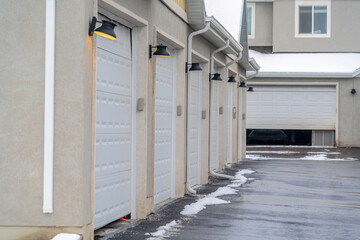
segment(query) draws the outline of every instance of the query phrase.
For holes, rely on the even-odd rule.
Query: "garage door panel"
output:
[[[119,219],[119,216],[123,216],[128,214],[130,209],[131,185],[130,181],[131,177],[131,171],[127,171],[119,175],[113,175],[101,178],[98,178],[95,182],[95,196],[94,215],[94,219],[96,219],[96,226],[101,226],[113,221]],[[113,201],[113,199],[121,199],[121,201]]]
[[[100,177],[117,173],[120,174],[125,171],[129,171],[131,168],[131,159],[128,158],[131,156],[131,134],[97,134],[96,139],[96,154],[95,173],[97,177]]]
[[[133,101],[131,59],[130,29],[122,26],[118,26],[114,29],[117,36],[117,41],[107,39],[102,37],[97,37],[97,71],[96,94],[96,120],[95,155],[95,187],[94,220],[94,228],[96,229],[122,217],[131,213],[131,187],[132,141]]]
[[[119,94],[131,96],[132,81],[131,80],[131,60],[122,57],[101,49],[98,49],[97,54],[98,75],[97,76],[97,90],[100,91]]]
[[[335,86],[255,86],[256,90],[253,94],[248,94],[247,121],[247,128],[268,129],[321,129],[334,130],[336,119],[336,90]]]
[[[155,100],[155,146],[154,177],[154,203],[156,204],[171,198],[172,182],[172,168],[174,143],[173,139],[174,129],[174,104],[175,100],[174,91],[175,84],[174,71],[175,52],[171,47],[166,44],[163,44],[168,46],[168,50],[171,56],[167,58],[156,57],[156,77]]]
[[[132,98],[128,96],[121,95],[97,91],[96,100],[96,133],[127,133],[131,132],[132,110]]]
[[[98,48],[109,51],[110,52],[118,55],[128,59],[131,59],[131,40],[129,36],[130,36],[130,29],[124,26],[118,25],[114,28],[115,33],[117,37],[117,40],[113,40],[105,38],[103,38],[99,41],[97,43]],[[96,38],[99,39],[101,38]]]

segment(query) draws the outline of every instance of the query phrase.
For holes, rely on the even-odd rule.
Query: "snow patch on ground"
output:
[[[201,211],[201,210],[205,209],[207,205],[211,205],[226,204],[230,203],[230,201],[226,201],[215,197],[205,196],[207,197],[202,198],[191,204],[185,206],[183,210],[180,213],[183,215],[194,215]]]
[[[174,220],[169,223],[165,225],[158,227],[156,232],[149,233],[145,233],[146,236],[150,236],[151,235],[152,237],[146,239],[149,240],[153,240],[160,239],[166,235],[166,233],[176,226],[178,223],[178,222]]]
[[[339,152],[308,152],[308,154],[322,154],[333,155],[337,155],[341,153]]]
[[[242,176],[246,174],[250,174],[254,173],[254,171],[250,169],[242,169],[244,170],[240,170],[235,174],[234,179],[231,184],[227,185],[228,186],[218,188],[217,190],[211,193],[191,204],[185,206],[183,210],[181,212],[182,215],[194,215],[204,209],[209,205],[226,204],[230,203],[230,201],[223,200],[216,197],[227,195],[237,194],[238,190],[232,188],[234,187],[238,187],[245,183],[248,179],[244,176]]]
[[[51,239],[54,240],[81,240],[82,238],[81,236],[77,234],[61,233],[59,234],[58,234],[53,238]]]
[[[301,152],[289,151],[247,151],[247,153],[256,154],[256,153],[259,154],[259,153],[262,154],[296,154]]]

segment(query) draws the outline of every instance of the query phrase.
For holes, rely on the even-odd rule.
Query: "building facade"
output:
[[[360,26],[359,19],[360,1],[348,1],[326,0],[322,1],[302,0],[292,0],[288,1],[276,0],[263,0],[255,1],[247,0],[247,20],[249,40],[251,51],[250,55],[255,57],[261,68],[258,75],[250,81],[256,92],[248,97],[247,126],[250,131],[259,129],[273,133],[281,129],[286,135],[286,144],[305,145],[318,145],[346,147],[359,147],[360,142],[359,105],[359,96],[356,92],[360,85],[359,45],[355,43],[360,36]]]
[[[249,59],[246,34],[240,36],[240,44],[215,18],[206,16],[204,0],[133,0],[89,0],[67,1],[48,0],[44,1],[5,1],[0,11],[3,31],[9,34],[0,38],[0,47],[2,55],[0,62],[1,100],[0,149],[0,236],[5,239],[48,240],[58,233],[77,233],[84,239],[93,239],[93,231],[124,216],[136,219],[143,218],[167,201],[181,197],[198,186],[207,183],[209,174],[221,169],[228,163],[236,162],[245,157],[245,109],[246,91],[229,82],[227,77],[234,76],[238,82],[246,80],[247,71],[257,71],[258,67],[254,59]],[[89,37],[89,25],[94,15],[98,21],[110,21],[115,24],[116,41],[94,35]],[[160,44],[165,45],[170,56],[165,58],[152,55]],[[199,63],[203,71],[191,71],[189,63]],[[209,80],[214,77],[214,73],[220,73],[222,81]],[[243,19],[240,24],[246,33],[246,24]],[[247,11],[243,7],[242,20]]]

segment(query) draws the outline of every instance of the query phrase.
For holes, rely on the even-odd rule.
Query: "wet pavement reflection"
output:
[[[251,169],[257,172],[245,177],[253,179],[241,186],[236,194],[218,197],[231,202],[229,204],[213,205],[207,207],[194,216],[182,216],[180,213],[184,206],[196,200],[192,197],[188,196],[165,205],[158,210],[147,219],[141,221],[121,232],[116,233],[106,239],[196,239],[200,240],[219,239],[265,239],[269,240],[296,239],[315,239],[319,240],[340,239],[360,239],[360,160],[360,149],[314,148],[268,148],[250,147],[247,153],[250,157],[238,164],[234,164],[232,169],[225,170],[226,173],[234,175],[239,169]],[[218,188],[229,184],[230,180],[210,178],[211,183],[198,189],[203,195],[214,191]],[[178,221],[176,225],[158,237],[149,235],[159,227],[174,220]],[[318,156],[312,158],[306,156]]]

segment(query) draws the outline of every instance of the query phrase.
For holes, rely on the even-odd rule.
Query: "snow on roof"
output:
[[[207,16],[214,16],[228,32],[232,35],[235,40],[239,41],[240,27],[241,20],[242,14],[243,1],[235,0],[205,0],[205,7]]]
[[[330,78],[351,78],[360,74],[360,53],[286,53],[264,54],[253,50],[249,50],[250,57],[255,58],[260,67],[258,77],[315,77],[319,78],[323,77]]]

